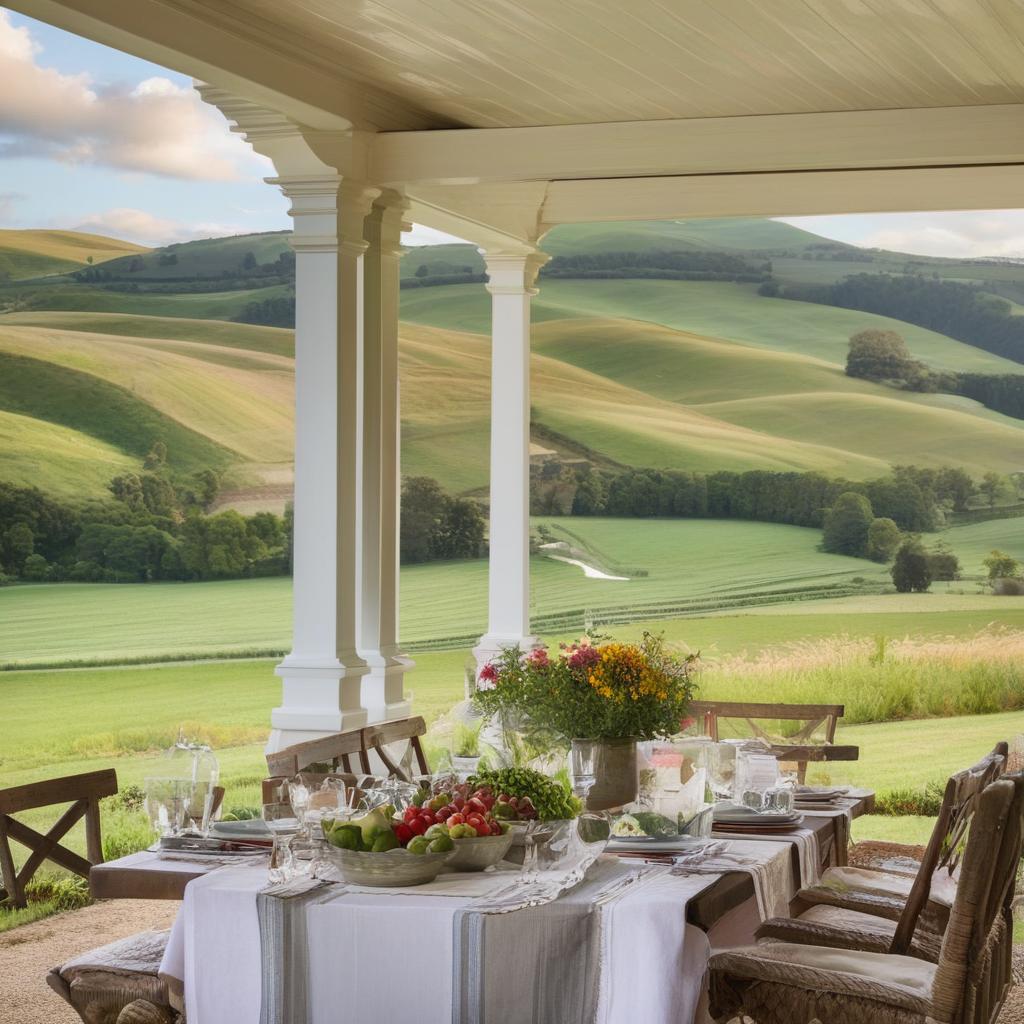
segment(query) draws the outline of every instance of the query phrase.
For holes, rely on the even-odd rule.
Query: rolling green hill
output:
[[[290,252],[289,238],[290,232],[280,231],[206,239],[174,244],[136,257],[129,257],[111,262],[103,268],[116,276],[130,276],[135,279],[215,278],[243,273],[246,256],[251,253],[257,264],[274,263],[282,253]]]
[[[92,263],[97,264],[109,261],[130,253],[144,253],[149,251],[145,247],[121,240],[98,235],[69,231],[0,229],[0,281],[5,279],[16,280],[54,274],[61,274],[80,269]]]
[[[868,328],[895,330],[903,335],[913,355],[935,367],[995,373],[1019,372],[1020,365],[926,329],[874,314],[782,299],[769,300],[757,295],[755,285],[729,283],[650,280],[544,280],[533,303],[533,323],[584,317],[604,317],[646,321],[680,330],[826,360],[836,365],[844,365],[850,334]],[[490,331],[490,298],[481,286],[468,284],[408,291],[402,295],[402,317],[414,322],[483,333]]]
[[[141,470],[142,459],[128,456],[119,447],[104,442],[89,434],[40,419],[9,412],[0,407],[0,479],[22,487],[37,487],[48,493],[68,499],[78,499],[84,496],[109,496],[107,485],[114,476]]]

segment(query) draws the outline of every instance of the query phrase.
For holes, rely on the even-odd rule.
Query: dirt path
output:
[[[144,901],[124,900],[101,902],[85,908],[19,927],[0,935],[0,1024],[81,1024],[77,1014],[46,985],[45,977],[49,969],[85,951],[143,930],[168,928],[172,922],[180,904],[170,901]]]

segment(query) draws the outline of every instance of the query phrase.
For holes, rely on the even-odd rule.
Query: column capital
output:
[[[489,279],[485,287],[493,295],[511,294],[509,295],[536,294],[534,286],[539,269],[551,258],[540,250],[525,253],[481,250]]]
[[[366,239],[370,248],[379,250],[383,257],[398,258],[402,255],[401,240],[402,231],[411,229],[404,219],[409,207],[409,202],[405,196],[392,190],[384,190],[374,200],[366,219]]]
[[[266,179],[268,183],[277,185],[291,202],[289,214],[293,219],[294,227],[290,245],[297,251],[321,252],[331,251],[341,246],[358,255],[367,247],[363,237],[363,220],[382,190],[331,172],[320,175],[289,175]]]

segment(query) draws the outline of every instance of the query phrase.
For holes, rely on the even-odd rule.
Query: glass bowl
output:
[[[449,852],[414,854],[402,848],[380,853],[348,850],[329,845],[324,852],[328,861],[338,869],[344,881],[358,885],[374,887],[396,887],[422,885],[433,881],[453,854]]]
[[[455,871],[482,871],[496,864],[505,858],[513,841],[513,830],[509,829],[506,833],[499,835],[457,839],[453,840],[455,850],[449,857],[446,866]]]

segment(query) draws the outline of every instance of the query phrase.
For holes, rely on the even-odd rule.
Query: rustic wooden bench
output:
[[[845,710],[843,705],[708,701],[694,701],[691,706],[694,716],[702,720],[704,733],[714,739],[748,737],[766,742],[778,760],[797,763],[800,783],[804,783],[808,762],[850,761],[859,759],[859,747],[834,744],[836,727]],[[722,736],[722,720],[740,719],[748,731],[742,735]],[[792,723],[793,730],[773,735],[759,722]],[[824,731],[823,741],[815,742],[814,735]]]
[[[0,902],[15,907],[26,907],[26,887],[40,866],[49,860],[87,879],[92,866],[103,862],[99,809],[99,802],[102,798],[116,794],[118,790],[116,773],[112,768],[0,790],[0,877],[3,887],[0,891]],[[37,808],[66,804],[71,804],[45,835],[15,819],[12,815]],[[60,842],[82,817],[85,821],[86,853],[85,859]],[[11,844],[11,839],[32,851],[20,871],[16,871]]]

